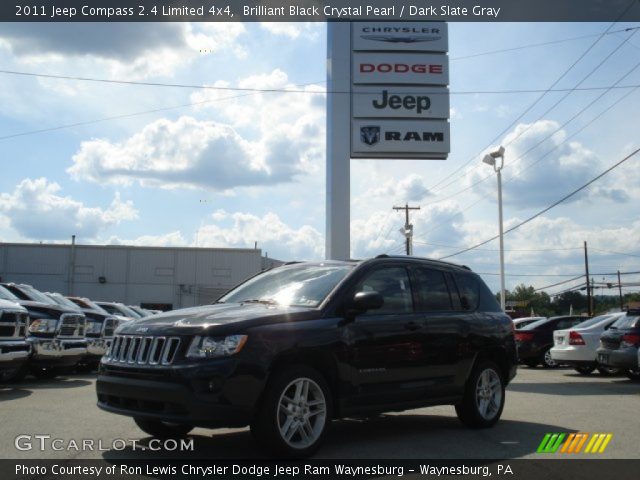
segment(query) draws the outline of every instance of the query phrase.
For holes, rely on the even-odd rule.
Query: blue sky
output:
[[[253,89],[298,90],[288,94],[116,84],[0,74],[0,141],[2,145],[0,188],[0,241],[66,242],[75,233],[79,242],[252,248],[255,242],[271,256],[286,260],[324,258],[325,89],[326,25],[322,24],[5,24],[0,32],[0,70],[117,80]],[[515,121],[541,94],[459,94],[472,91],[543,90],[552,85],[578,58],[583,57],[558,83],[556,88],[611,86],[631,70],[619,85],[640,85],[640,34],[618,31],[639,24],[453,23],[449,25],[452,152],[447,161],[351,161],[352,256],[357,257],[403,252],[403,238],[398,232],[404,217],[390,207],[407,202],[422,208],[413,214],[416,254],[439,258],[497,234],[496,176],[480,160],[491,144],[507,146],[503,173],[505,226],[515,225],[587,181],[638,147],[639,90],[612,89],[587,108],[603,91],[552,92],[542,97],[520,120]],[[582,241],[590,243],[592,272],[640,271],[640,219],[637,214],[640,180],[637,156],[584,192],[505,237],[507,288],[523,283],[541,287],[583,272]],[[493,290],[498,289],[498,242],[450,259],[482,272]],[[578,37],[583,38],[513,51],[474,56],[485,52]],[[86,122],[92,123],[6,138],[12,135]],[[612,31],[590,47],[608,27]]]

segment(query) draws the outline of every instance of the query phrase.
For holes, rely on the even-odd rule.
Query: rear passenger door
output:
[[[412,266],[411,270],[416,300],[416,310],[425,326],[424,359],[426,372],[430,387],[428,393],[429,397],[444,397],[455,395],[460,388],[462,354],[462,350],[466,337],[468,317],[473,315],[471,312],[463,312],[457,288],[451,275],[446,271],[427,266]]]

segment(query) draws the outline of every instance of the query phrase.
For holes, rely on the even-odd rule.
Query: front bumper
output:
[[[68,366],[75,365],[81,358],[87,354],[87,343],[86,339],[66,339],[31,337],[28,340],[32,347],[33,351],[32,362],[36,364],[50,366]]]
[[[101,357],[106,354],[111,344],[112,340],[111,338],[87,338],[87,355],[93,357]]]
[[[31,345],[23,340],[21,341],[0,341],[0,370],[14,369],[27,362],[31,353]]]
[[[638,369],[638,348],[628,347],[630,348],[625,348],[616,350],[612,350],[604,348],[599,348],[597,351],[597,362],[602,365],[613,367],[629,369],[633,370]]]
[[[241,427],[249,424],[266,381],[254,371],[245,371],[232,359],[221,359],[196,365],[140,367],[128,367],[111,365],[102,361],[96,387],[99,408],[114,413],[128,416],[210,428],[231,427]]]

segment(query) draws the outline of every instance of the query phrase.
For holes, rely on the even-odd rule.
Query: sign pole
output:
[[[326,234],[325,259],[346,260],[350,259],[350,145],[351,85],[350,64],[351,46],[351,31],[349,22],[327,22],[327,79],[326,170]]]

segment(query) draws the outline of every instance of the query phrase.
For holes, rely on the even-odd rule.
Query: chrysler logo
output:
[[[379,142],[380,138],[380,126],[362,126],[360,130],[360,136],[362,142],[368,145],[373,145]]]
[[[428,42],[440,40],[443,37],[439,36],[435,36],[431,35],[427,36],[407,36],[401,37],[397,36],[377,35],[361,35],[362,39],[382,42],[393,43],[404,43],[408,44],[415,43]]]

